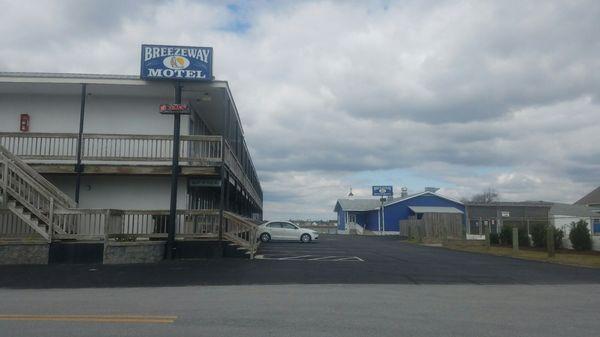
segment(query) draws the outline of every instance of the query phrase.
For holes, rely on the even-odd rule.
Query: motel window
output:
[[[596,235],[600,235],[600,219],[593,219],[593,226],[592,224],[593,234]]]
[[[498,233],[498,229],[497,222],[495,219],[491,219],[493,220],[490,220],[490,225],[491,223],[490,229],[490,233]]]

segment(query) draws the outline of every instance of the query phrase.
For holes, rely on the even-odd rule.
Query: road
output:
[[[168,262],[151,265],[126,265],[116,266],[92,265],[0,266],[0,337],[139,336],[479,336],[596,336],[600,330],[600,270],[565,266],[414,245],[391,238],[334,236],[323,236],[320,242],[308,244],[292,243],[270,243],[262,246],[258,259],[250,261],[241,259],[218,259]]]
[[[600,285],[347,285],[218,286],[170,287],[158,288],[7,290],[0,290],[0,335],[10,337],[71,337],[134,336],[138,337],[215,336],[428,336],[598,336],[600,314],[597,309],[600,291]],[[171,317],[169,322],[145,322],[144,318]],[[117,317],[138,317],[133,322],[119,322]],[[43,320],[49,314],[55,315],[52,321]],[[113,317],[99,322],[100,317]],[[75,321],[73,316],[84,320]]]

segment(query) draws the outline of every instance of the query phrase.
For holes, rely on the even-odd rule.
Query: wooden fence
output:
[[[462,239],[464,236],[463,231],[462,214],[446,213],[424,213],[421,219],[418,219],[417,216],[411,216],[406,220],[400,220],[400,235],[414,240],[432,242],[439,242],[451,239]]]

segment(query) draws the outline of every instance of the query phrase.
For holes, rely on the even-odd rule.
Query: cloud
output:
[[[216,76],[230,82],[265,193],[266,217],[286,218],[294,216],[331,218],[335,198],[345,196],[351,184],[358,192],[368,194],[369,184],[381,184],[383,177],[416,190],[429,181],[442,187],[441,192],[457,198],[471,195],[492,186],[507,200],[540,199],[572,202],[599,184],[600,160],[599,106],[600,92],[600,20],[600,3],[593,1],[500,1],[414,1],[350,2],[318,1],[201,2],[182,1],[124,2],[0,2],[1,34],[5,48],[0,49],[0,68],[7,71],[32,71],[136,74],[140,43],[155,43],[214,46]]]

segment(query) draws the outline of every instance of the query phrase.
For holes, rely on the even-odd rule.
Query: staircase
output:
[[[223,238],[231,243],[229,245],[233,247],[247,255],[252,259],[257,251],[260,243],[257,236],[257,225],[248,219],[230,212],[224,211],[223,215],[224,223]]]
[[[65,234],[63,230],[54,225],[53,218],[56,211],[61,209],[76,208],[76,203],[51,183],[34,170],[22,160],[0,145],[0,208],[5,208],[9,210],[50,243],[53,233]]]

